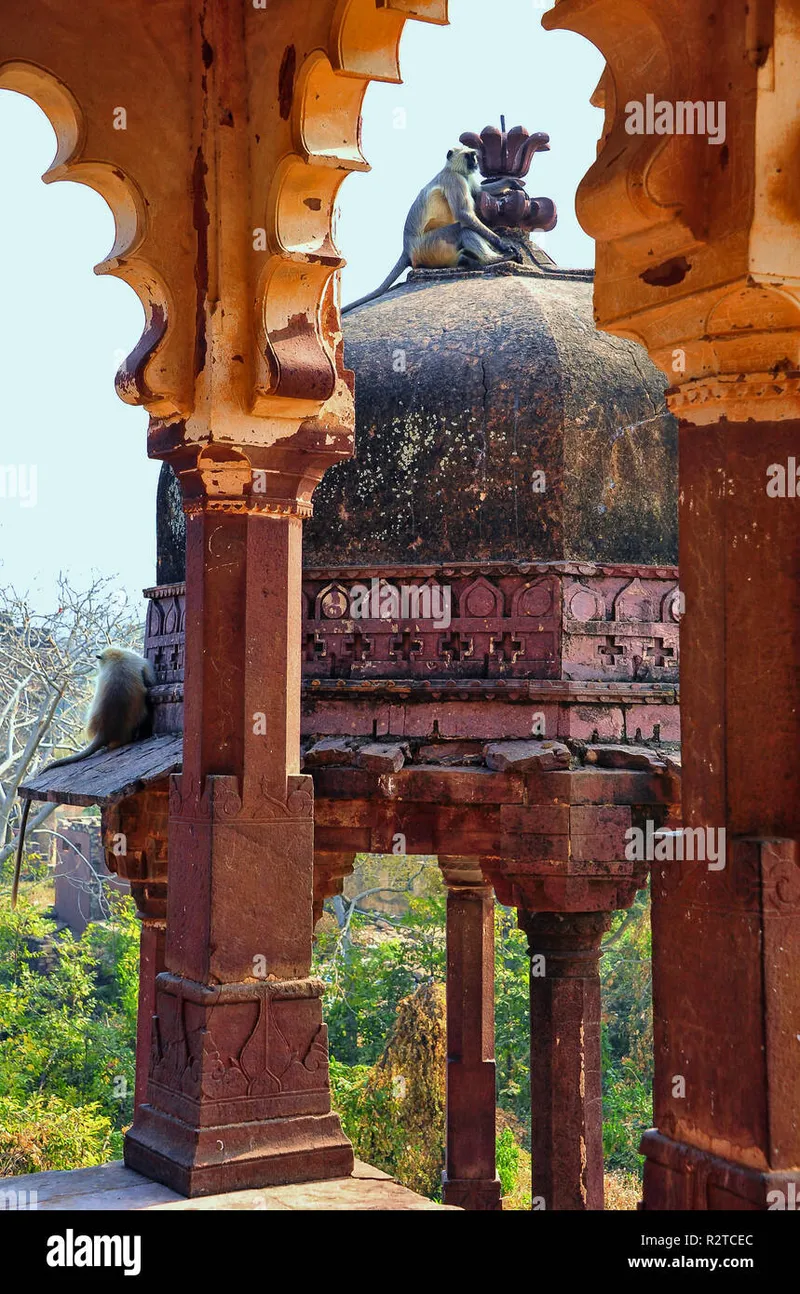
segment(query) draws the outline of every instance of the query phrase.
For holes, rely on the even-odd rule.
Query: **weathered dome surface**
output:
[[[665,379],[639,346],[597,331],[593,321],[591,272],[505,266],[483,271],[417,271],[402,285],[344,318],[346,362],[356,374],[356,458],[329,469],[314,496],[314,517],[305,525],[305,566],[495,560],[574,560],[668,564],[677,561],[677,425],[664,406]]]

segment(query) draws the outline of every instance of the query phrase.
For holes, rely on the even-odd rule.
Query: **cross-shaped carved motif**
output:
[[[673,648],[666,646],[664,639],[656,638],[652,646],[648,643],[643,643],[643,651],[645,659],[650,660],[653,666],[658,667],[664,667],[672,663],[668,658],[676,656]]]
[[[597,647],[598,652],[603,658],[602,664],[612,666],[616,665],[618,656],[624,657],[627,650],[624,645],[618,644],[613,636],[607,636],[604,643]]]
[[[355,630],[352,637],[347,637],[344,642],[345,654],[352,660],[358,662],[362,661],[371,654],[371,643],[369,638],[362,634],[360,630]]]
[[[491,643],[491,654],[497,655],[503,660],[507,662],[513,662],[523,650],[523,643],[508,631],[505,631],[499,642],[493,637]]]
[[[439,646],[439,654],[452,661],[459,661],[472,655],[473,651],[473,641],[472,637],[466,637],[462,642],[462,637],[459,631],[453,629],[449,636],[441,639]]]
[[[162,644],[156,647],[152,663],[155,675],[158,680],[163,682],[169,669],[169,663],[167,657],[167,648]]]
[[[324,637],[317,631],[305,634],[304,653],[306,661],[313,661],[326,655],[326,646]]]
[[[403,660],[410,661],[413,653],[415,655],[423,651],[423,643],[416,638],[412,631],[408,630],[404,630],[400,638],[393,641],[391,647],[391,657],[396,660],[400,656]]]

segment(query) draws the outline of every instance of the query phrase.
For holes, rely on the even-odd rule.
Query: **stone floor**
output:
[[[9,1190],[27,1194],[19,1200],[19,1207],[34,1207],[39,1210],[388,1210],[396,1211],[446,1208],[401,1186],[385,1173],[357,1160],[352,1177],[300,1184],[239,1191],[189,1200],[125,1167],[121,1160],[97,1167],[65,1171],[54,1171],[10,1178],[0,1179],[0,1199],[8,1200]]]

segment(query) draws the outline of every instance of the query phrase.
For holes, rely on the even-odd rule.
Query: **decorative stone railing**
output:
[[[604,566],[575,563],[536,564],[488,563],[439,567],[306,569],[303,584],[303,730],[306,735],[353,733],[401,736],[529,737],[532,733],[531,710],[542,715],[535,734],[587,740],[677,741],[680,735],[677,703],[679,591],[676,567]],[[157,673],[158,732],[179,728],[185,618],[183,584],[151,588],[145,647]],[[434,591],[433,607],[420,616],[416,601],[424,602],[426,589]],[[407,614],[394,614],[392,589],[402,613],[404,596]],[[447,600],[447,615],[431,615],[437,606]]]

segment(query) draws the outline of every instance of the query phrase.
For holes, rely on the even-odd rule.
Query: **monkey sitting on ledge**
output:
[[[511,241],[502,239],[480,220],[476,212],[476,199],[483,191],[498,195],[513,187],[522,188],[518,181],[506,179],[480,184],[478,155],[474,149],[457,147],[448,152],[446,165],[420,192],[412,205],[405,223],[402,254],[386,279],[376,290],[344,307],[343,314],[384,294],[406,268],[443,268],[464,267],[473,269],[513,260],[519,262],[522,258],[519,248]]]
[[[107,647],[98,655],[99,667],[95,692],[86,721],[86,730],[90,740],[86,746],[73,754],[54,761],[42,769],[42,773],[83,760],[105,747],[111,750],[151,735],[152,727],[152,711],[147,690],[155,684],[155,676],[150,662],[133,651],[116,647]],[[16,907],[24,844],[31,799],[26,797],[22,812],[11,897],[12,909]]]

